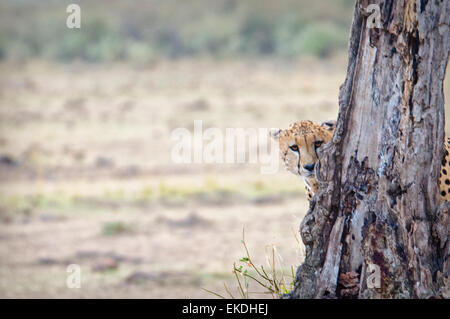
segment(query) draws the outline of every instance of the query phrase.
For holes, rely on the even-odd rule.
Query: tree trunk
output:
[[[311,202],[309,211],[302,222],[300,232],[306,248],[305,262],[297,269],[295,287],[285,298],[411,298],[450,297],[450,234],[449,203],[440,204],[438,181],[443,152],[444,132],[444,107],[443,84],[450,46],[450,0],[384,0],[356,2],[350,37],[348,66],[346,80],[340,89],[338,121],[332,141],[324,147],[316,173],[321,186],[318,193]],[[380,22],[375,20],[380,12]]]

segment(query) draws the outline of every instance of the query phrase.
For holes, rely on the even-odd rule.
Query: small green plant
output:
[[[290,274],[286,274],[283,269],[282,259],[276,249],[275,245],[270,245],[266,246],[266,259],[268,266],[267,268],[261,265],[259,267],[254,264],[245,240],[245,231],[243,228],[242,235],[242,242],[245,252],[245,256],[240,259],[238,265],[234,262],[232,272],[236,281],[239,297],[243,299],[249,299],[251,293],[255,294],[257,293],[268,294],[274,298],[279,298],[293,289],[295,276],[294,273],[294,265],[290,266]],[[262,292],[252,292],[249,290],[251,282],[264,289]],[[235,299],[235,297],[224,282],[224,287],[227,294],[230,298]],[[220,298],[226,299],[227,297],[204,288],[202,289]]]
[[[113,222],[107,222],[103,224],[102,229],[102,234],[105,236],[112,236],[130,232],[132,228],[128,225],[120,221],[115,221]]]

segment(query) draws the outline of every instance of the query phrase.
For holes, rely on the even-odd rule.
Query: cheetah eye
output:
[[[299,150],[297,145],[293,144],[295,145],[292,145],[289,147],[292,151],[297,152],[299,151],[297,150]]]
[[[323,141],[315,141],[314,144],[315,148],[319,148],[323,143]]]

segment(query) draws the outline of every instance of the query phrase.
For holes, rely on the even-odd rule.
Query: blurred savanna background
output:
[[[238,297],[232,263],[246,267],[241,233],[245,226],[245,241],[256,265],[267,265],[267,252],[276,246],[278,269],[288,274],[303,261],[303,250],[297,229],[307,209],[303,182],[280,167],[277,174],[262,175],[257,164],[176,164],[171,160],[172,130],[182,127],[192,130],[194,120],[203,120],[203,128],[261,128],[284,127],[300,119],[322,121],[337,118],[338,90],[345,77],[347,43],[354,3],[350,0],[307,1],[303,0],[155,0],[141,1],[119,0],[74,0],[81,8],[81,29],[66,28],[66,8],[72,1],[42,0],[0,0],[0,298],[214,298],[202,287],[226,295],[223,283]],[[70,263],[81,266],[81,289],[69,289],[66,284]],[[250,284],[251,297],[263,297],[260,287]],[[450,86],[447,78],[444,92],[449,96]]]

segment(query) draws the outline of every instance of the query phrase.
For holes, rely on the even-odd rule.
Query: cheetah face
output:
[[[318,152],[320,148],[331,140],[334,128],[334,122],[326,122],[320,125],[310,121],[302,121],[292,124],[287,130],[279,130],[272,133],[273,137],[278,139],[279,143],[281,157],[288,171],[296,175],[303,176],[306,181],[314,178],[314,170],[315,166],[318,161]]]

